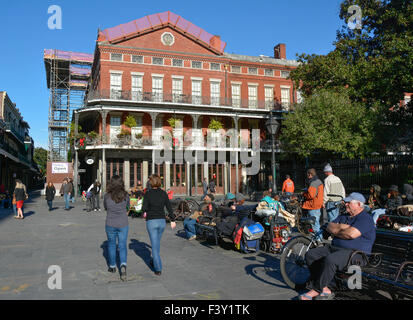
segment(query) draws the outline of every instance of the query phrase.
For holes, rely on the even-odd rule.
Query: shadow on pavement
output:
[[[145,243],[139,241],[135,239],[131,239],[130,241],[131,241],[129,245],[129,249],[133,250],[135,254],[143,260],[150,269],[152,269],[151,264],[150,266],[151,256],[151,246]]]
[[[260,269],[264,269],[265,274],[274,279],[278,282],[283,282],[282,276],[281,276],[279,259],[275,256],[272,256],[268,254],[260,253],[253,256],[245,257],[244,259],[257,263],[251,264],[245,267],[246,273],[250,275],[260,281],[273,286],[283,288],[289,288],[286,284],[281,285],[277,283],[269,281],[259,276],[257,270]],[[265,258],[265,261],[259,261],[256,257]]]

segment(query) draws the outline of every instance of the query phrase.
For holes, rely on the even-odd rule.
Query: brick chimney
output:
[[[274,48],[274,58],[277,59],[286,59],[286,45],[281,43],[282,44],[277,44]]]
[[[220,51],[221,51],[221,47],[220,49],[221,43],[221,39],[219,35],[213,35],[215,36],[211,37],[210,41],[209,41],[211,46],[219,50]]]

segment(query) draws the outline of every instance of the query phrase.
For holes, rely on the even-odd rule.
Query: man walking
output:
[[[327,212],[328,222],[331,222],[337,218],[339,214],[339,209],[335,206],[334,202],[340,201],[345,198],[345,189],[342,182],[339,177],[335,176],[332,169],[331,165],[327,164],[324,168],[324,173],[326,176],[324,183],[323,209],[324,207]],[[332,195],[339,195],[337,196],[330,196]]]
[[[316,174],[316,170],[312,168],[313,169],[308,169],[307,174],[307,189],[303,195],[305,200],[301,208],[307,210],[308,216],[315,218],[315,222],[313,226],[312,226],[315,233],[317,233],[320,229],[320,222],[321,210],[320,210],[323,206],[323,197],[324,191],[323,184]]]
[[[65,204],[65,208],[63,208],[67,211],[70,210],[69,202],[70,200],[73,188],[73,186],[69,179],[67,178],[65,178],[65,182],[63,186],[63,192]]]
[[[203,188],[203,195],[201,199],[201,200],[205,200],[204,199],[208,192],[208,185],[207,180],[205,177],[202,184]]]

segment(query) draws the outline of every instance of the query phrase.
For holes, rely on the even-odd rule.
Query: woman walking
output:
[[[105,227],[108,240],[108,257],[109,267],[108,271],[112,273],[116,272],[116,242],[118,242],[118,246],[120,262],[120,277],[122,281],[126,281],[127,253],[127,238],[129,229],[127,211],[127,204],[129,204],[129,196],[125,189],[123,181],[120,176],[116,175],[111,178],[108,187],[107,192],[104,197],[104,207],[107,212],[106,225]]]
[[[49,211],[53,210],[52,209],[52,203],[54,199],[56,191],[56,190],[52,182],[49,182],[47,185],[45,195],[46,193],[46,200],[49,207]]]
[[[22,208],[25,200],[29,197],[27,197],[26,189],[25,185],[18,179],[16,179],[16,186],[13,195],[14,195],[16,200],[17,216],[14,217],[17,219],[24,219],[23,214]]]
[[[167,208],[171,222],[171,228],[174,229],[176,225],[175,218],[167,193],[161,189],[162,180],[158,175],[155,174],[150,176],[150,188],[146,193],[144,197],[142,210],[146,215],[146,224],[151,243],[152,253],[151,265],[154,269],[156,275],[161,275],[162,267],[162,262],[160,256],[160,244],[162,235],[166,225],[165,214],[164,208]]]

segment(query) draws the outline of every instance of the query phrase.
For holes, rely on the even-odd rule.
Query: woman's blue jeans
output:
[[[122,228],[118,228],[107,226],[105,227],[106,231],[108,240],[108,259],[109,267],[114,268],[116,267],[116,245],[118,240],[118,245],[120,262],[120,266],[127,265],[127,241],[129,226]]]
[[[152,255],[154,267],[155,271],[161,271],[162,269],[162,262],[160,256],[160,244],[162,235],[164,230],[166,226],[166,222],[165,219],[149,219],[151,220],[147,220],[146,226],[150,238],[152,250]]]
[[[316,209],[314,210],[308,210],[308,216],[311,217],[315,217],[315,222],[313,226],[314,233],[317,233],[320,229],[320,219],[321,213],[320,209]]]

